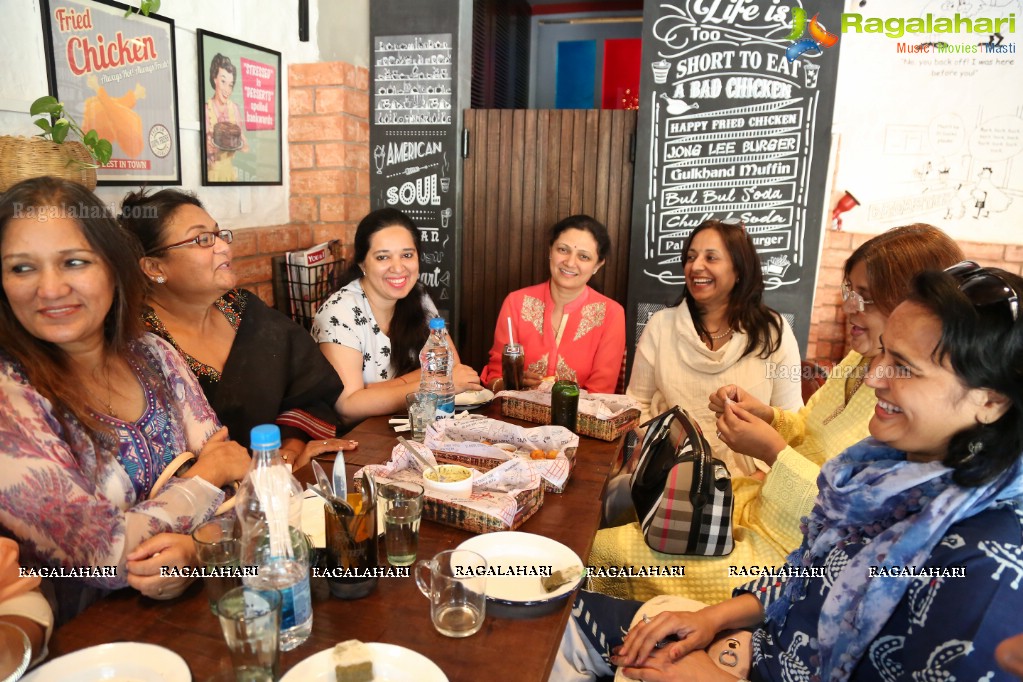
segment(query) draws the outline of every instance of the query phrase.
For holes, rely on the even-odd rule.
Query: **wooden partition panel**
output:
[[[463,167],[463,200],[461,306],[459,348],[463,362],[479,369],[485,365],[501,303],[510,291],[544,281],[549,277],[547,229],[561,218],[580,213],[590,214],[608,227],[612,242],[611,255],[590,284],[625,306],[628,272],[633,174],[631,149],[637,112],[621,110],[474,110],[465,111],[465,128],[469,135],[469,151]]]

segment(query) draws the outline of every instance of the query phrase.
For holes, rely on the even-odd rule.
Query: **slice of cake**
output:
[[[333,654],[337,682],[371,682],[374,678],[373,672],[372,655],[367,646],[359,640],[349,640],[336,645]]]

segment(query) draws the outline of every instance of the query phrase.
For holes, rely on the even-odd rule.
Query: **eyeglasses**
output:
[[[150,251],[147,255],[153,255],[168,250],[194,244],[204,248],[209,248],[214,247],[217,237],[228,244],[233,243],[233,231],[229,229],[222,229],[224,230],[203,232],[193,238],[185,240]]]
[[[843,309],[847,312],[851,313],[864,312],[865,306],[874,304],[874,300],[867,300],[860,294],[853,289],[850,282],[847,280],[842,282],[841,287],[841,294],[843,302]]]
[[[1019,294],[1001,276],[971,261],[963,261],[946,269],[945,272],[956,278],[959,282],[959,289],[970,301],[976,307],[980,307],[1003,303],[1007,303],[1014,322],[1018,319],[1019,307]]]

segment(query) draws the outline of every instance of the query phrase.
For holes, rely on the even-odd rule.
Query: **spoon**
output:
[[[404,437],[398,436],[398,440],[412,456],[424,466],[428,470],[433,470],[437,481],[440,482],[445,482],[445,479],[442,475],[439,469],[430,464]]]

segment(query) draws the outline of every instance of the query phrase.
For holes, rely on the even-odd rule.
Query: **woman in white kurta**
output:
[[[695,229],[684,248],[686,285],[677,304],[654,314],[647,324],[637,347],[627,394],[641,403],[641,423],[678,404],[698,421],[718,457],[724,461],[733,475],[748,475],[758,470],[754,459],[733,453],[716,437],[715,416],[709,409],[706,397],[725,384],[737,384],[763,402],[789,411],[802,407],[799,350],[792,331],[782,317],[762,302],[764,287],[759,257],[751,239],[743,227],[709,219]]]

